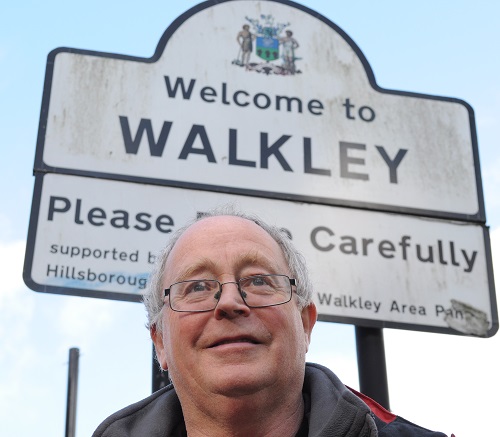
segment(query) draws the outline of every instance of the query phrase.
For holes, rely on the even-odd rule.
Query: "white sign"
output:
[[[36,194],[39,200],[33,211],[25,269],[25,281],[34,290],[58,293],[131,300],[139,300],[156,253],[167,241],[171,233],[191,218],[220,204],[232,202],[242,209],[255,212],[267,221],[286,229],[307,260],[314,282],[314,297],[322,320],[338,321],[368,326],[400,327],[430,331],[490,336],[498,329],[498,316],[496,312],[488,234],[482,225],[301,203],[115,181],[54,174],[37,177]]]
[[[162,37],[153,58],[147,59],[70,49],[57,49],[49,55],[35,167],[36,183],[24,277],[27,284],[37,291],[139,301],[156,253],[175,229],[197,213],[229,200],[287,229],[308,261],[315,281],[314,297],[322,319],[378,327],[389,326],[491,337],[498,328],[489,243],[485,222],[473,109],[462,100],[382,89],[376,85],[371,68],[356,44],[336,25],[305,7],[284,1],[227,0],[200,4],[175,21]]]
[[[358,47],[333,23],[305,8],[284,2],[237,0],[199,5],[166,31],[152,60],[59,48],[50,54],[43,103],[40,140],[35,170],[98,175],[113,178],[311,202],[485,222],[472,109],[464,102],[456,99],[385,90],[377,86],[371,69]]]

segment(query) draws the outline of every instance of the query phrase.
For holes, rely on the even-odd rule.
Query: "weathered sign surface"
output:
[[[483,225],[344,208],[254,197],[63,175],[50,174],[40,178],[38,186],[40,203],[37,207],[37,223],[32,223],[32,232],[36,234],[31,262],[31,287],[49,292],[75,294],[116,299],[139,300],[157,251],[166,243],[170,234],[189,220],[221,203],[233,203],[242,209],[251,211],[288,231],[294,242],[306,257],[315,285],[314,297],[322,320],[339,321],[370,326],[400,326],[442,332],[460,332],[477,335],[490,335],[495,329],[492,321],[496,319],[491,261],[487,231]]]
[[[50,54],[39,153],[36,165],[39,169],[55,168],[165,184],[312,202],[484,221],[475,129],[472,109],[464,102],[456,99],[382,90],[376,86],[370,67],[359,49],[339,28],[324,18],[283,2],[267,1],[228,1],[207,4],[182,17],[166,31],[152,60],[59,48]]]

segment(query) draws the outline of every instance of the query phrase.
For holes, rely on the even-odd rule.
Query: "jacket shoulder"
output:
[[[379,434],[379,437],[447,437],[444,433],[432,431],[415,424],[389,411],[369,397],[350,388],[349,389],[357,396],[369,407],[375,420]],[[454,437],[452,433],[451,437]]]
[[[154,393],[148,397],[136,403],[130,405],[116,412],[104,420],[98,427],[92,435],[92,437],[138,437],[147,436],[149,437],[164,436],[164,430],[174,428],[182,417],[182,413],[179,401],[172,384]],[[171,414],[164,414],[166,410]]]

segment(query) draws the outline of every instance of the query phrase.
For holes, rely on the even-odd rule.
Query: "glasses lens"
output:
[[[219,282],[213,280],[193,280],[189,281],[184,281],[171,285],[170,290],[170,304],[172,308],[177,311],[205,311],[214,309],[218,301]]]
[[[244,297],[246,304],[251,307],[263,307],[281,304],[289,301],[291,297],[291,287],[290,280],[287,276],[281,275],[258,275],[245,278],[239,279],[240,288]]]

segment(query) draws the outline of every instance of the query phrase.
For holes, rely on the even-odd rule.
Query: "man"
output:
[[[256,37],[250,31],[250,25],[246,24],[242,26],[242,30],[238,33],[236,39],[240,47],[241,61],[238,60],[240,66],[244,66],[248,65],[253,48],[253,39]]]
[[[369,399],[353,393],[329,370],[318,365],[304,363],[317,313],[312,297],[312,289],[304,261],[285,234],[256,218],[228,210],[206,216],[178,231],[159,256],[144,299],[147,310],[149,327],[161,369],[168,370],[172,383],[149,397],[116,413],[104,421],[94,433],[94,437],[217,436],[272,436],[283,437],[306,436],[377,436],[440,437],[445,435],[423,429],[389,413]]]

